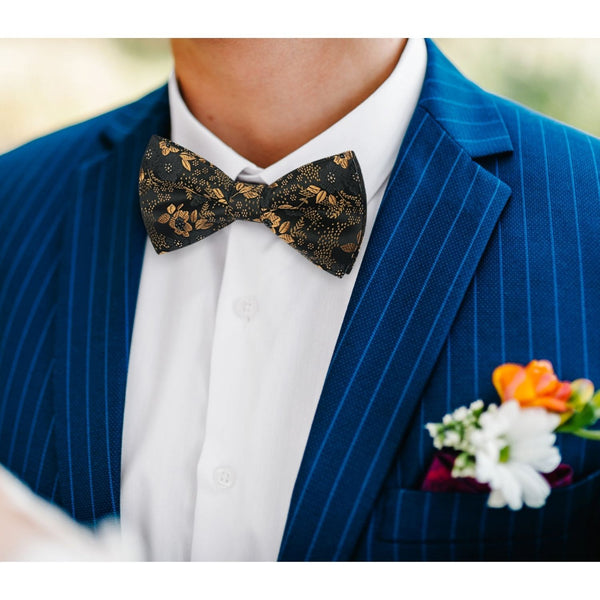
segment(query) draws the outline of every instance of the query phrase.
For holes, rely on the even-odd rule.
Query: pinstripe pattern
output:
[[[53,416],[49,428],[48,428],[43,446],[35,484],[33,487],[33,491],[40,493],[40,484],[44,471],[46,467],[46,460],[50,443],[51,437],[53,433],[55,420]],[[56,479],[55,480],[51,495],[52,499],[55,495],[55,491]]]
[[[51,361],[47,369],[33,413],[33,416],[30,429],[27,438],[22,466],[20,470],[21,473],[27,473],[28,463],[36,430],[38,418],[42,404],[42,401],[45,397],[55,361]],[[7,464],[9,467],[13,467],[10,457]],[[20,400],[21,404],[23,404],[26,396],[22,396]],[[37,361],[33,360],[32,364],[37,364]]]
[[[66,225],[70,262],[65,261],[61,283],[57,334],[56,405],[59,465],[64,476],[60,483],[62,495],[69,510],[79,520],[94,522],[101,516],[118,512],[119,494],[121,433],[132,316],[134,311],[145,238],[137,201],[137,171],[147,140],[153,131],[166,129],[164,119],[153,115],[141,119],[142,123],[105,154],[83,166],[79,173],[75,204]]]
[[[461,76],[430,42],[428,66],[420,101],[391,175],[336,346],[295,487],[280,552],[280,560],[514,560],[599,558],[600,517],[594,509],[600,499],[600,449],[574,437],[559,440],[564,461],[574,466],[576,484],[554,492],[543,510],[487,510],[484,496],[422,493],[418,488],[434,451],[422,425],[478,397],[496,400],[489,374],[500,362],[551,359],[564,379],[585,375],[600,384],[600,276],[600,190],[598,141],[480,90]],[[44,496],[67,508],[78,520],[89,522],[119,511],[120,443],[128,354],[145,235],[136,207],[137,164],[150,134],[169,135],[165,88],[134,104],[87,123],[44,138],[6,155],[0,162],[0,325],[0,376],[6,384],[0,392],[0,460]]]
[[[402,423],[397,419],[400,407],[406,410],[417,401],[427,370],[413,368],[435,360],[444,334],[442,330],[452,322],[447,314],[455,310],[462,297],[461,286],[467,285],[478,257],[509,192],[500,182],[476,165],[429,116],[423,125],[422,112],[417,111],[405,145],[410,151],[407,160],[401,149],[399,179],[386,192],[373,233],[385,250],[369,244],[363,263],[374,267],[361,269],[337,349],[324,388],[294,494],[281,556],[292,551],[288,541],[294,536],[293,554],[298,552],[298,544],[303,541],[307,558],[346,558],[344,548],[353,544],[355,520],[364,517],[366,488],[376,486],[391,458],[388,454],[403,431]],[[315,474],[331,469],[332,464],[339,465],[325,484]],[[359,310],[355,297],[371,307],[353,319],[354,312]],[[356,461],[357,454],[371,457],[360,466]],[[423,177],[428,164],[437,177]],[[365,294],[361,288],[367,276],[371,279]],[[316,505],[326,507],[314,519]],[[413,205],[409,200],[417,195],[420,201]],[[329,423],[323,431],[319,430],[321,421]],[[332,537],[333,520],[338,532]],[[328,520],[327,535],[323,533]],[[406,202],[406,210],[399,209]]]
[[[24,323],[20,323],[19,332],[20,336],[18,344],[12,349],[13,357],[12,363],[8,375],[4,381],[4,390],[0,412],[0,428],[4,420],[6,409],[8,405],[9,396],[13,388],[13,383],[17,372],[17,368],[29,334],[33,327],[34,320],[38,313],[41,303],[47,293],[49,284],[57,266],[55,261],[48,270],[42,277],[41,284],[37,290],[29,313]],[[16,325],[15,317],[18,313],[27,285],[31,283],[30,278],[26,277],[17,295],[17,299],[12,310],[8,316],[8,325],[6,329],[6,334],[10,333],[12,328]],[[2,349],[9,350],[8,344],[3,340]],[[34,357],[39,354],[39,347],[34,352]],[[47,331],[48,323],[44,324],[44,330]],[[17,413],[20,414],[21,405],[17,409]],[[42,248],[45,250],[46,245],[42,243]],[[37,261],[32,266],[37,268]],[[33,268],[29,274],[35,272]]]
[[[135,235],[137,164],[149,135],[159,130],[168,133],[166,89],[162,89],[135,104],[36,141],[3,156],[0,165],[0,258],[0,375],[3,385],[0,391],[0,460],[43,496],[62,505],[78,519],[90,522],[103,515],[118,512],[121,420],[120,407],[124,393],[126,357],[122,353],[128,346],[136,292],[144,237]],[[100,241],[99,229],[105,223],[113,234],[111,249],[107,254]],[[112,248],[120,237],[139,249],[133,254]],[[124,178],[111,189],[102,182],[116,172]],[[91,220],[94,226],[82,230],[85,219]],[[124,295],[122,291],[125,278],[129,280]],[[109,207],[108,213],[100,215],[103,206]],[[110,282],[105,296],[107,271]],[[127,260],[127,272],[121,266]],[[126,334],[113,331],[115,326]]]
[[[526,362],[535,356],[561,362],[563,378],[581,377],[586,369],[599,381],[599,357],[588,352],[598,344],[598,310],[586,299],[598,293],[597,260],[593,239],[600,223],[598,183],[594,140],[502,100],[493,99],[459,77],[430,46],[430,64],[420,103],[440,126],[435,135],[417,110],[379,214],[372,237],[382,241],[379,246],[369,245],[335,352],[294,493],[280,555],[282,560],[337,559],[419,560],[551,558],[597,556],[598,550],[586,533],[583,507],[599,493],[600,455],[589,451],[585,440],[561,439],[562,456],[575,467],[578,485],[554,495],[543,511],[487,511],[484,498],[450,494],[430,495],[417,490],[433,448],[421,425],[478,396],[492,402],[496,398],[489,379],[494,366],[508,360]],[[482,244],[476,273],[460,286],[450,277],[443,293],[427,296],[425,280],[395,283],[416,255],[423,274],[440,247],[424,229],[428,215],[422,189],[415,195],[406,163],[418,154],[417,174],[430,167],[440,185],[450,170],[431,155],[442,130],[489,173],[487,192],[497,223],[487,239],[475,228],[460,237]],[[402,340],[414,307],[425,299],[418,321],[421,328],[404,348]],[[442,311],[443,299],[449,294],[461,294],[454,317]],[[484,215],[485,191],[476,189],[477,205]],[[428,340],[444,338],[438,353],[428,348]],[[377,272],[387,259],[386,283],[379,282]],[[363,357],[370,342],[376,355],[368,365]],[[410,211],[413,197],[419,198],[420,217]],[[502,197],[494,206],[493,178]],[[503,211],[506,183],[513,194]],[[441,321],[448,328],[445,336],[434,329]],[[411,234],[402,229],[403,219],[412,223]],[[467,197],[465,187],[458,191],[451,180],[450,189]],[[458,176],[464,185],[470,181],[464,170]],[[421,358],[431,352],[430,370]],[[396,346],[401,346],[401,359],[393,359]],[[419,377],[423,387],[414,386],[412,377]],[[364,433],[368,427],[375,443]],[[449,211],[449,197],[442,202]],[[428,248],[418,248],[424,239]]]
[[[35,365],[37,365],[40,354],[48,335],[50,327],[54,319],[56,310],[51,310],[40,334],[39,339],[32,356],[32,361],[29,368],[23,383],[23,390],[19,399],[17,412],[16,413],[7,459],[7,467],[11,467],[15,448],[15,444],[20,430],[19,425],[25,403],[25,398],[29,390],[29,385],[33,376]],[[32,425],[28,438],[28,443],[31,438],[33,427],[36,420],[37,410],[40,406],[37,406]],[[42,389],[45,391],[47,385],[48,375],[47,375]],[[47,281],[46,285],[42,285],[42,290],[45,291],[47,286]],[[8,383],[6,388],[9,389]],[[48,274],[51,276],[52,272]]]
[[[525,278],[526,286],[527,314],[528,350],[529,356],[533,356],[532,316],[531,297],[530,284],[531,286],[530,268],[528,232],[526,208],[526,203],[522,202],[522,217],[523,221],[522,226],[524,247],[525,251]],[[523,159],[523,154],[519,152],[519,167],[521,186],[521,194],[523,198],[525,197],[524,186],[525,185]],[[519,147],[522,145],[522,138],[520,116],[518,110],[516,113]],[[560,369],[560,364],[555,366]]]
[[[546,189],[546,198],[548,209],[548,218],[549,228],[548,228],[550,244],[550,253],[552,261],[553,289],[553,297],[555,312],[554,317],[557,361],[556,368],[560,370],[560,333],[558,329],[558,289],[556,265],[556,258],[554,236],[554,228],[552,214],[552,204],[550,194],[549,174],[547,152],[543,124],[540,120],[540,127],[542,135],[542,145],[544,156],[544,169]]]
[[[59,253],[59,226],[62,210],[58,203],[59,190],[44,175],[45,163],[31,159],[44,153],[45,140],[39,140],[4,157],[2,161],[2,194],[0,228],[0,282],[0,379],[3,383],[0,393],[0,461],[24,479],[44,497],[51,498],[56,474],[56,458],[53,444],[52,407],[50,383],[52,364],[52,341],[56,307],[53,300]],[[55,169],[68,153],[68,147],[60,146],[50,166]],[[29,181],[24,175],[26,168],[31,168],[33,180]],[[63,168],[58,178],[63,182],[68,170]],[[35,247],[23,241],[29,239],[37,241]],[[24,199],[28,198],[33,202],[30,207]]]
[[[589,362],[587,336],[585,290],[583,271],[583,260],[580,234],[580,230],[576,191],[575,186],[572,154],[568,137],[566,131],[563,131],[567,148],[572,199],[575,221],[578,263],[577,265],[579,282],[580,304],[580,309],[579,313],[581,320],[582,348],[583,357],[582,372],[582,376],[589,377]]]

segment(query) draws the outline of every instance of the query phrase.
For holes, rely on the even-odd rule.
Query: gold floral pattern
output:
[[[142,161],[139,178],[140,203],[143,220],[154,247],[158,253],[168,252],[189,245],[214,233],[237,219],[252,221],[265,225],[276,235],[321,268],[339,277],[350,272],[360,249],[366,218],[366,195],[358,161],[353,152],[349,151],[302,166],[269,185],[233,181],[219,169],[199,156],[167,139],[153,135],[148,145]]]
[[[332,160],[336,163],[335,164],[339,165],[344,169],[348,168],[349,163],[352,159],[352,152],[346,152],[342,154],[334,156]]]
[[[188,222],[190,218],[189,212],[181,210],[183,203],[176,207],[172,203],[166,208],[167,212],[160,216],[156,221],[161,224],[168,223],[175,233],[177,235],[185,237],[189,237],[189,232],[192,231],[192,225]],[[191,221],[194,222],[195,218]],[[198,211],[194,211],[195,214]]]
[[[178,148],[174,146],[170,145],[169,141],[165,139],[162,139],[159,143],[159,147],[163,156],[167,155],[171,152],[179,152],[179,148]]]

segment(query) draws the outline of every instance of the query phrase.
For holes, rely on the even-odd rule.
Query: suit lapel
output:
[[[330,366],[294,490],[280,552],[280,560],[344,560],[349,558],[392,460],[402,442],[406,428],[493,229],[510,194],[511,189],[472,160],[476,156],[512,150],[506,130],[492,100],[458,74],[433,45],[429,43],[427,73],[420,100],[408,130],[380,208]]]
[[[77,520],[95,522],[100,516],[119,512],[121,435],[129,348],[145,241],[145,233],[137,201],[137,176],[142,155],[151,133],[168,134],[168,109],[166,87],[116,113],[109,125],[100,135],[106,151],[82,166],[73,194],[77,201],[68,212],[65,227],[57,333],[55,387],[57,446],[63,504]]]

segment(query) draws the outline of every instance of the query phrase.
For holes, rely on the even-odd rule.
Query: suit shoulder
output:
[[[0,157],[0,240],[13,226],[13,215],[18,214],[38,214],[41,207],[55,218],[62,214],[77,197],[78,176],[83,166],[110,154],[115,147],[126,149],[132,148],[131,140],[142,136],[158,122],[162,123],[169,115],[167,88],[163,87],[134,102],[91,119],[44,136],[8,152]]]
[[[554,191],[560,189],[566,194],[575,190],[579,201],[593,204],[598,201],[600,193],[600,141],[597,137],[510,100],[489,93],[495,103],[513,147],[512,151],[495,156],[484,157],[477,160],[481,165],[509,185],[515,195],[521,189],[530,200],[549,186]],[[558,201],[559,195],[554,193],[549,196]]]
[[[563,231],[570,229],[574,240],[579,236],[595,240],[600,232],[600,140],[592,135],[511,101],[497,97],[496,102],[514,150],[499,155],[486,157],[477,162],[511,188],[512,205],[521,207],[519,211],[511,213],[515,219],[525,218],[528,227],[541,232],[548,227],[548,215],[553,216],[555,225],[560,222]]]
[[[38,166],[46,175],[55,171],[63,173],[70,168],[76,168],[88,159],[105,152],[112,144],[112,138],[135,128],[136,122],[140,121],[151,111],[163,104],[168,111],[168,102],[166,86],[164,86],[137,100],[85,121],[64,128],[33,140],[7,152],[0,156],[0,174],[4,181],[24,177]]]
[[[582,146],[589,148],[596,154],[596,164],[600,155],[600,139],[591,134],[536,111],[517,102],[496,95],[490,94],[493,98],[500,113],[509,131],[511,138],[518,148],[526,147],[528,142],[537,142],[543,144],[549,158],[555,156],[558,150],[566,144],[576,150]]]

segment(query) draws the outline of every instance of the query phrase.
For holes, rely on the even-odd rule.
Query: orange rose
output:
[[[572,408],[567,404],[572,392],[570,383],[559,381],[553,370],[552,364],[546,360],[533,360],[525,367],[517,364],[507,363],[496,368],[493,373],[492,380],[495,387],[503,402],[512,399],[517,400],[522,407],[532,407],[537,406],[545,408],[550,411],[559,413],[572,412]]]

